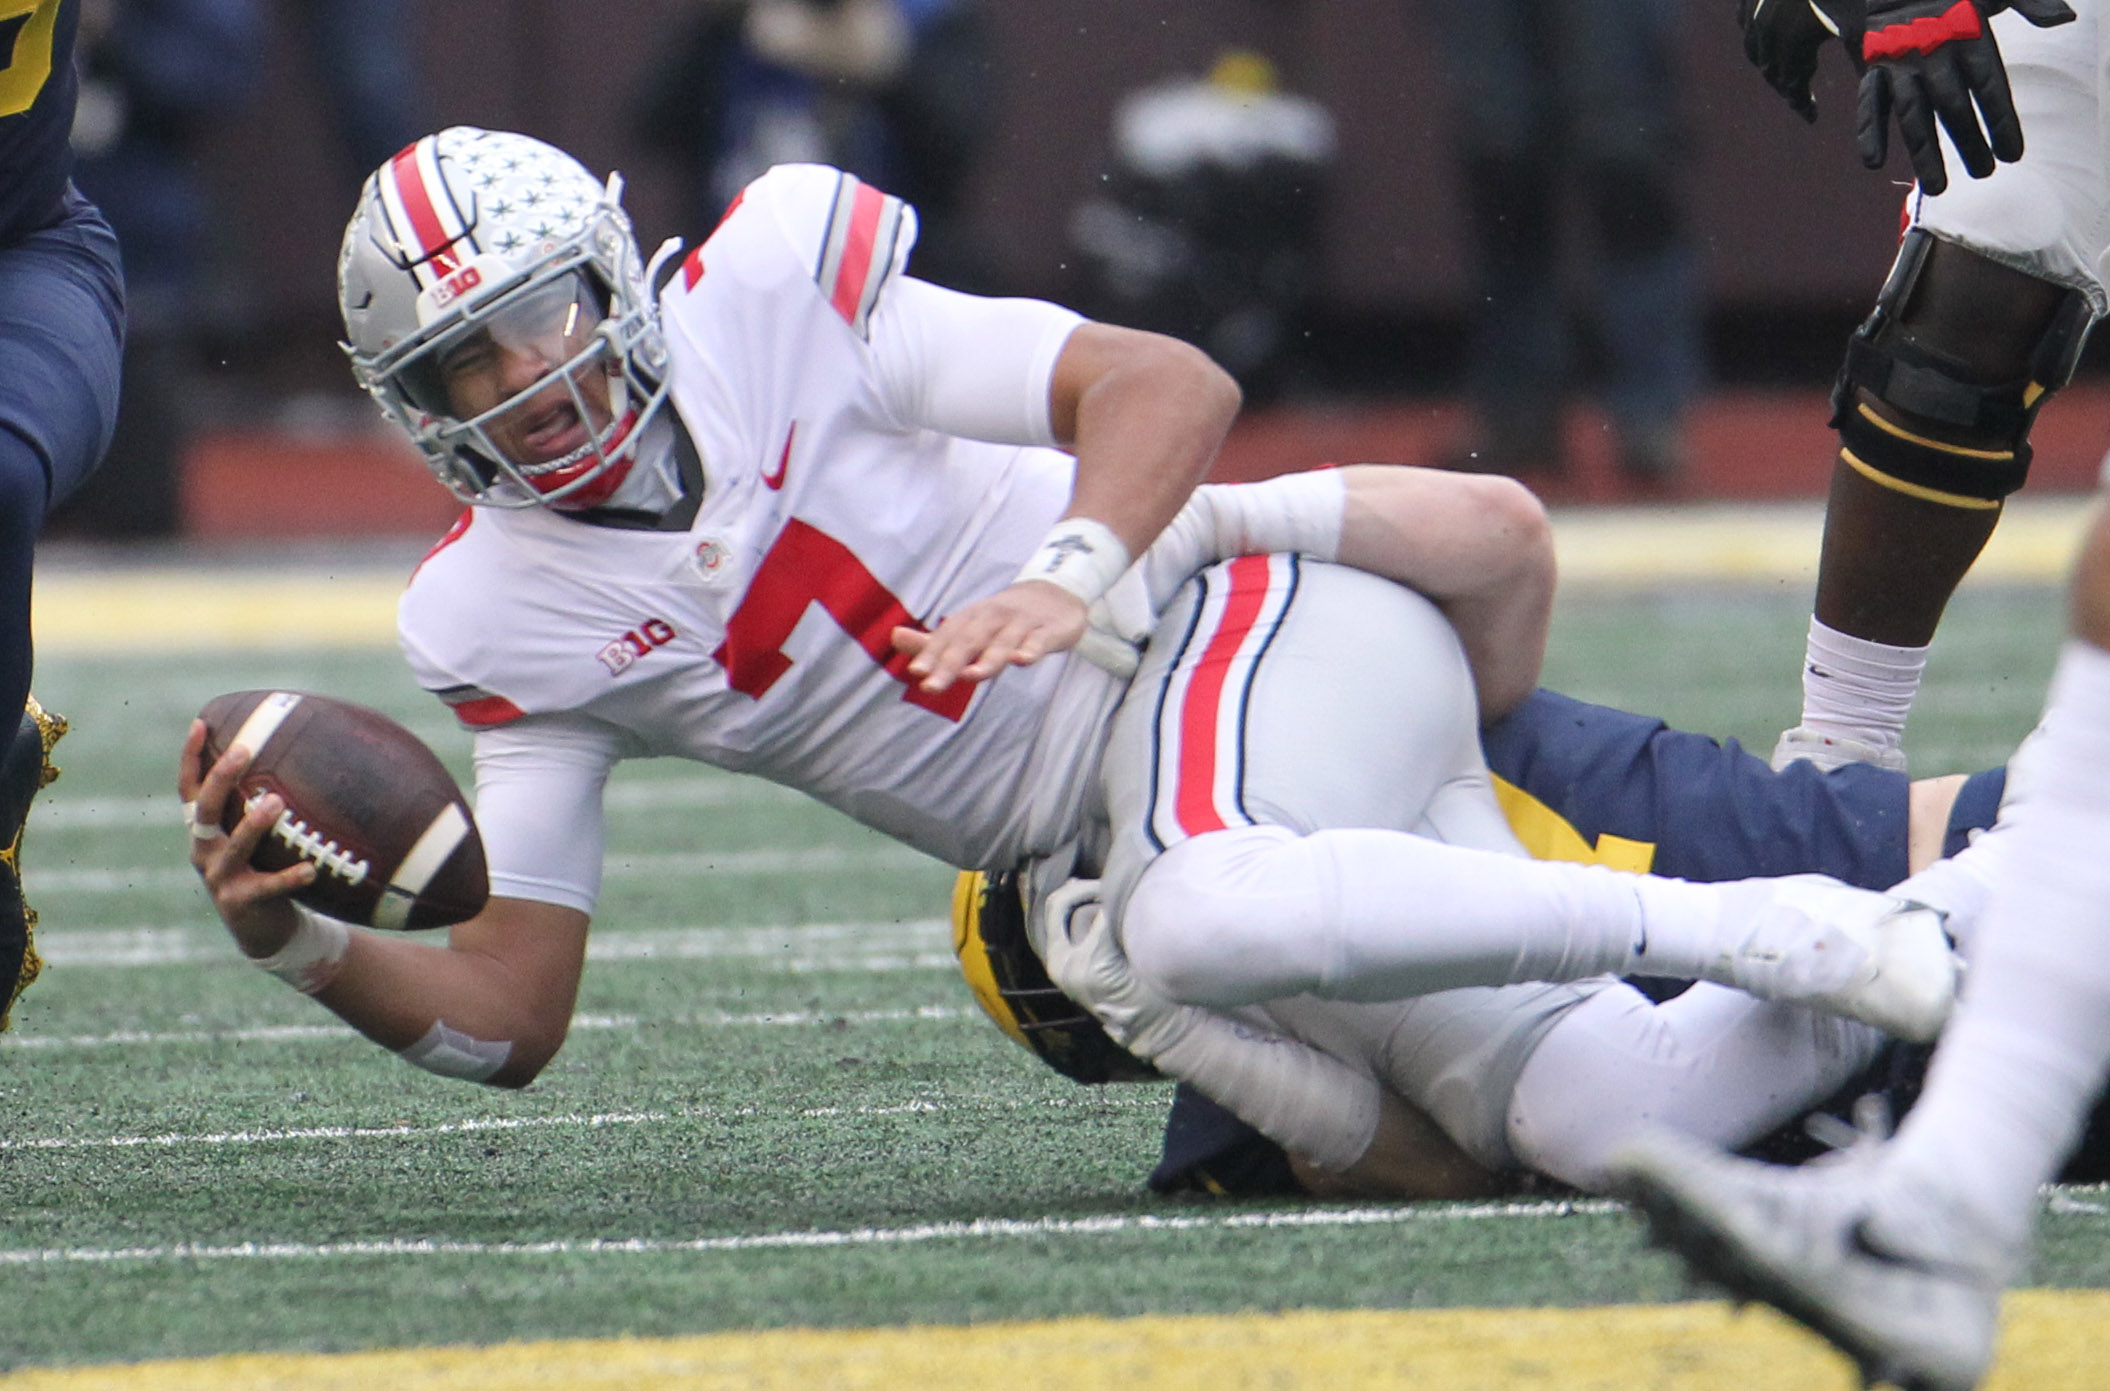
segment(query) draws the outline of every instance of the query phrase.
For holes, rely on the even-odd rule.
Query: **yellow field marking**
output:
[[[94,573],[61,571],[37,576],[33,617],[39,653],[161,652],[244,648],[381,645],[393,642],[396,604],[406,579],[403,570],[359,571],[334,576],[252,570],[232,572],[158,567]]]
[[[1701,580],[1810,583],[1816,576],[1822,521],[1821,508],[1804,505],[1751,507],[1709,505],[1678,509],[1571,509],[1554,515],[1556,546],[1562,580],[1589,583],[1645,583]],[[2093,506],[2093,498],[2016,499],[2007,509],[1970,580],[2054,582],[2063,580]]]
[[[205,569],[170,565],[106,571],[54,567],[39,575],[34,596],[39,649],[48,653],[159,652],[242,648],[387,646],[393,644],[395,607],[410,567],[401,561],[341,565],[329,575],[290,566]],[[1822,513],[1814,503],[1797,505],[1563,510],[1553,519],[1561,576],[1566,583],[1651,584],[1700,581],[1810,583],[1816,572]],[[2090,508],[2089,499],[2021,499],[2010,506],[1971,579],[2057,583],[2065,574]]]
[[[1719,1302],[1573,1309],[1312,1312],[1214,1317],[1093,1318],[953,1327],[777,1331],[667,1339],[588,1340],[321,1356],[250,1355],[68,1370],[33,1370],[0,1377],[7,1391],[351,1391],[380,1385],[398,1391],[534,1391],[673,1387],[756,1391],[826,1388],[1068,1388],[1110,1386],[1156,1391],[1399,1386],[1429,1391],[1843,1391],[1859,1384],[1843,1359],[1787,1321],[1763,1309],[1736,1316]],[[2102,1346],[2110,1328],[2110,1291],[2022,1291],[2008,1300],[2002,1357],[1986,1391],[2097,1391],[2103,1384]]]

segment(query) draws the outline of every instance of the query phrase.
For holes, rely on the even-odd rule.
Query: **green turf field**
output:
[[[517,1095],[437,1079],[390,1058],[237,958],[184,864],[170,769],[186,719],[212,693],[261,684],[323,689],[395,712],[461,768],[467,741],[382,648],[111,657],[46,654],[38,694],[76,725],[56,756],[66,773],[33,819],[26,859],[49,966],[0,1048],[0,1368],[286,1349],[335,1350],[795,1326],[850,1326],[1248,1310],[1595,1304],[1680,1298],[1683,1282],[1620,1215],[1600,1208],[1264,1209],[1167,1204],[1141,1190],[1157,1143],[1164,1088],[1080,1089],[1037,1066],[979,1018],[952,965],[943,921],[952,874],[787,793],[680,765],[626,766],[611,791],[611,866],[575,1032],[541,1082]],[[1797,584],[1644,593],[1576,590],[1563,602],[1547,684],[1765,746],[1793,713],[1808,588]],[[1940,642],[1909,741],[1917,773],[1972,769],[2000,759],[2033,720],[2061,629],[2055,590],[1987,587],[1959,597]],[[2037,1284],[2110,1286],[2110,1221],[2101,1195],[2075,1194],[2049,1217]]]

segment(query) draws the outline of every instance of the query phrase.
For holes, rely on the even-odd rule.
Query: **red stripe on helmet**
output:
[[[443,277],[458,268],[458,260],[447,251],[455,239],[446,232],[427,189],[418,161],[418,151],[433,143],[432,137],[405,148],[393,157],[390,164],[391,175],[400,201],[409,219],[421,255],[430,261],[432,274]]]
[[[1263,609],[1272,578],[1269,557],[1256,555],[1238,558],[1227,566],[1229,585],[1220,619],[1191,675],[1180,715],[1180,753],[1174,811],[1179,828],[1189,836],[1226,828],[1228,824],[1216,797],[1218,743],[1224,720],[1223,700],[1232,664],[1251,633]]]
[[[853,196],[852,211],[831,299],[832,306],[848,322],[855,324],[871,266],[876,240],[876,234],[887,196],[869,185],[858,181]]]
[[[1956,0],[1955,4],[1939,15],[1923,16],[1908,22],[1869,30],[1863,41],[1863,60],[1870,63],[1914,54],[1927,55],[1947,42],[1976,39],[1985,32],[1979,8],[1970,0]]]

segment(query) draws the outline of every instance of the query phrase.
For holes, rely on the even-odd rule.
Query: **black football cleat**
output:
[[[35,949],[34,932],[38,917],[24,899],[20,877],[20,853],[28,813],[36,793],[58,777],[59,770],[49,762],[50,751],[69,728],[65,718],[48,714],[32,696],[28,701],[17,730],[0,759],[0,857],[0,1032],[8,1028],[13,1004],[39,974],[43,965]]]

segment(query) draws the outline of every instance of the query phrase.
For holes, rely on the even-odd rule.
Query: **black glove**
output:
[[[1856,144],[1867,168],[1881,167],[1887,155],[1888,127],[1893,115],[1922,189],[1930,195],[1942,193],[1948,182],[1935,127],[1946,129],[1970,176],[1981,179],[1993,171],[1996,160],[2012,162],[2023,156],[2023,135],[1997,44],[1984,20],[2009,7],[2040,28],[2073,21],[2075,12],[2059,0],[1867,0],[1864,27],[1858,51],[1863,72],[1859,95]],[[1810,0],[1822,9],[1847,8],[1826,0]]]
[[[1849,53],[1858,53],[1861,17],[1866,5],[1859,0],[1848,3],[1828,0],[1820,7],[1826,11],[1851,11],[1849,28],[1841,30],[1838,18],[1829,13],[1819,15],[1820,6],[1809,0],[1739,0],[1739,19],[1747,59],[1760,70],[1766,81],[1807,121],[1816,121],[1816,107],[1811,88],[1820,50],[1832,37],[1844,35]]]

